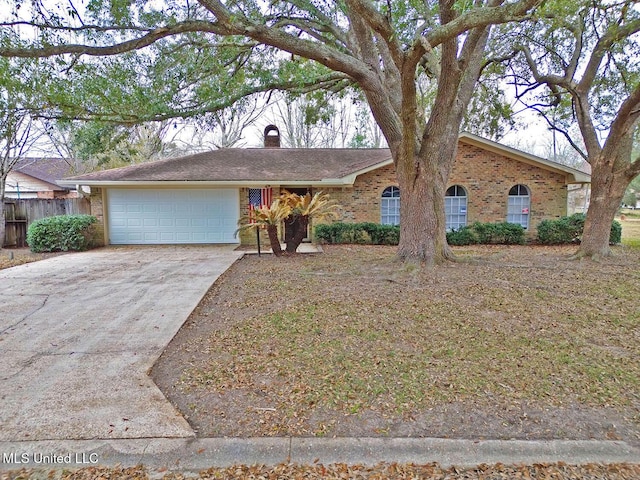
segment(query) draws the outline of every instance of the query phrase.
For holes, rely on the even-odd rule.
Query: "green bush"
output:
[[[395,245],[399,243],[400,230],[398,225],[383,225],[370,222],[360,223],[345,223],[338,222],[330,224],[320,224],[315,227],[315,239],[323,243],[334,244],[349,243],[354,244]],[[490,224],[477,222],[470,226],[466,226],[454,231],[447,232],[447,240],[450,245],[466,245],[480,243],[523,244],[525,240],[525,232],[523,227],[517,224],[505,223]]]
[[[453,246],[458,246],[469,245],[478,243],[478,239],[474,231],[471,227],[467,226],[463,226],[457,230],[453,230],[446,233],[447,243]]]
[[[537,234],[537,239],[539,243],[546,244],[558,244],[579,243],[581,239],[584,227],[585,219],[585,214],[578,213],[567,217],[562,217],[556,220],[544,220],[538,225]],[[611,226],[610,239],[610,244],[616,244],[621,242],[622,225],[618,222],[614,221]]]
[[[525,244],[525,229],[521,225],[507,222],[495,223],[485,223],[475,222],[471,227],[476,235],[479,244]]]
[[[358,224],[368,235],[371,240],[371,243],[377,245],[397,245],[399,241],[400,230],[399,226],[393,225],[385,225],[368,222],[366,223]]]
[[[525,230],[521,225],[506,222],[500,223],[486,223],[476,222],[471,225],[462,227],[460,229],[447,232],[447,242],[451,245],[490,244],[525,244]]]
[[[98,221],[95,217],[88,215],[63,215],[44,218],[33,222],[29,227],[27,234],[27,242],[33,252],[70,251],[83,251],[93,246],[95,231],[94,224]]]
[[[620,244],[622,240],[621,238],[622,234],[622,227],[621,223],[616,220],[614,220],[611,227],[610,234],[610,238],[609,240],[610,244]]]
[[[316,226],[315,231],[315,238],[322,243],[337,244],[347,243],[356,244],[397,245],[399,241],[399,226],[375,224],[371,222],[359,223],[345,223],[337,222],[330,224],[321,224]]]

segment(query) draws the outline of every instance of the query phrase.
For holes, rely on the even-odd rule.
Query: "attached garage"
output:
[[[239,243],[234,235],[239,217],[239,192],[238,188],[182,189],[154,189],[110,188],[106,191],[109,244],[158,244]]]

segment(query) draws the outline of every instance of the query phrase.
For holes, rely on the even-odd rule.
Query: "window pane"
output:
[[[456,230],[466,225],[467,223],[467,197],[466,196],[449,196],[445,197],[445,205],[446,227],[447,231]],[[464,192],[461,186],[454,193]],[[450,188],[454,188],[455,186]]]
[[[400,191],[398,187],[390,186],[383,191],[380,205],[381,217],[380,224],[397,225],[400,223]]]
[[[508,199],[507,222],[512,223],[519,224],[526,229],[529,225],[530,202],[529,189],[524,185],[516,185],[510,189]]]

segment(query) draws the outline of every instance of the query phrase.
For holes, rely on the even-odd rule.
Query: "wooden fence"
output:
[[[9,247],[22,247],[26,246],[26,234],[29,224],[34,221],[42,218],[59,215],[90,214],[90,205],[89,201],[83,198],[72,198],[70,199],[5,199],[4,205],[5,223],[5,239],[4,246]]]

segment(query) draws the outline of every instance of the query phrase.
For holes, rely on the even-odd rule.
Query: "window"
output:
[[[529,225],[530,203],[530,196],[529,189],[524,185],[515,185],[510,189],[509,194],[508,201],[507,222],[521,225],[526,229]]]
[[[455,185],[448,188],[445,195],[445,205],[446,227],[447,231],[457,230],[467,224],[467,195],[465,189],[459,185]]]
[[[381,198],[381,224],[390,225],[399,225],[400,221],[400,191],[398,187],[390,186],[383,191]]]

